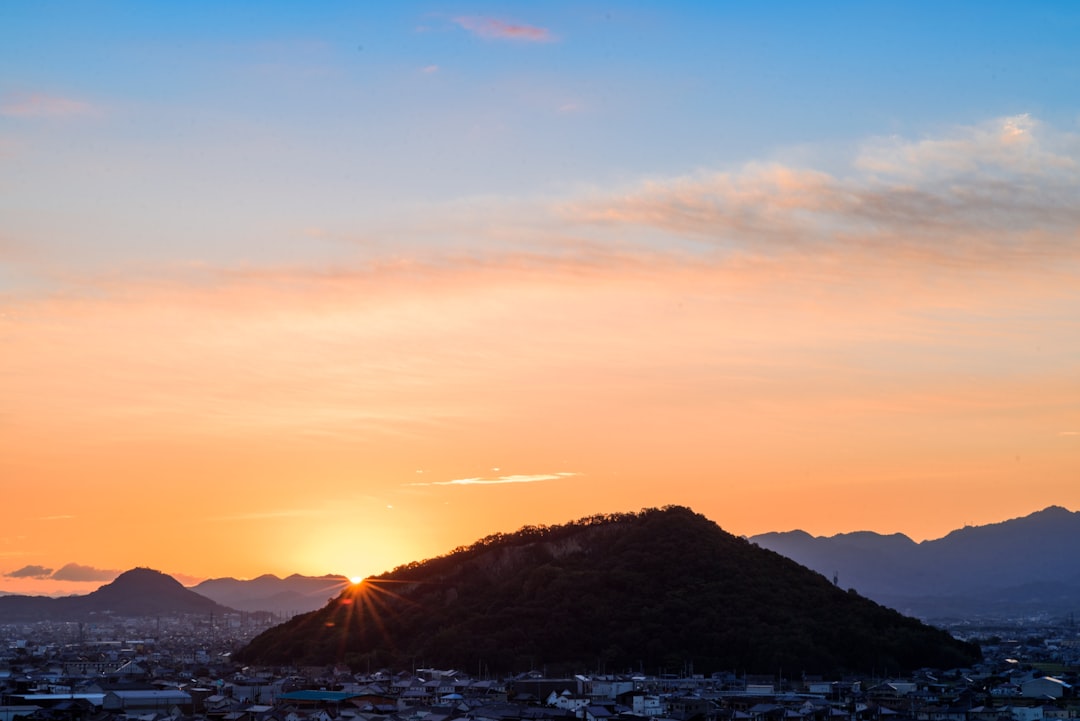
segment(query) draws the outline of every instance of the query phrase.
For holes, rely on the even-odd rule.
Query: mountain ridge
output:
[[[925,618],[1022,616],[1041,613],[1064,615],[1080,610],[1080,604],[1070,599],[1080,598],[1080,561],[1072,550],[1080,546],[1080,513],[1055,505],[1024,516],[982,526],[964,526],[940,538],[916,543],[901,534],[883,535],[868,531],[832,536],[813,536],[801,530],[761,534],[748,538],[751,542],[784,555],[820,573],[839,576],[842,585],[853,588],[879,602]],[[1047,592],[1032,592],[1041,587]]]
[[[295,573],[283,578],[270,574],[263,574],[251,580],[240,580],[229,577],[209,579],[191,587],[192,590],[225,605],[244,611],[263,611],[278,614],[292,614],[312,611],[322,606],[350,583],[348,578],[332,574],[315,577],[309,577]]]
[[[153,616],[167,614],[197,614],[204,615],[230,613],[234,610],[186,588],[173,577],[156,570],[143,567],[136,567],[119,575],[116,579],[87,594],[59,597],[9,595],[0,597],[0,621],[80,620],[98,615],[110,615],[126,617]]]

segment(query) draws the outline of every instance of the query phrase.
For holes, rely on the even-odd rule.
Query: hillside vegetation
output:
[[[893,671],[967,665],[978,658],[979,649],[851,592],[840,590],[819,574],[732,535],[687,508],[670,507],[629,514],[594,516],[556,527],[525,527],[515,533],[494,535],[440,557],[407,565],[347,589],[323,608],[262,633],[235,657],[242,663],[304,665],[344,662],[357,668],[433,666],[506,672],[545,667],[550,671],[598,670],[659,672],[693,667],[696,671],[777,672]]]

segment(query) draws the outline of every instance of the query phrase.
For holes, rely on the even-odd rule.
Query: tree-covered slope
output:
[[[551,670],[679,670],[692,663],[696,671],[774,672],[780,668],[808,672],[966,666],[978,657],[978,649],[851,592],[844,592],[819,574],[723,531],[714,523],[686,508],[671,507],[630,514],[593,517],[551,528],[526,527],[515,533],[495,535],[441,557],[411,564],[347,589],[325,607],[261,634],[235,657],[245,663],[307,665],[344,661],[356,667],[428,665],[509,672],[547,666]]]

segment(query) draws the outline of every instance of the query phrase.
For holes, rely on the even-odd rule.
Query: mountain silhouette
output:
[[[512,534],[495,534],[444,556],[410,564],[346,589],[322,609],[295,618],[256,637],[233,658],[247,664],[318,665],[343,662],[356,667],[402,667],[414,664],[511,672],[546,666],[551,671],[595,670],[660,672],[691,667],[698,671],[776,672],[780,668],[812,672],[961,666],[979,658],[979,649],[829,582],[826,578],[784,557],[736,537],[687,508],[669,507],[630,514],[595,516],[548,528],[528,526]]]
[[[1080,558],[1074,550],[1080,547],[1080,514],[1055,505],[1029,515],[989,525],[964,527],[938,539],[916,543],[903,534],[883,535],[866,531],[818,538],[801,531],[762,534],[748,539],[753,543],[779,553],[830,577],[837,574],[841,586],[850,587],[881,603],[921,617],[933,619],[1054,615],[1063,617],[1080,610]]]
[[[110,583],[86,595],[57,598],[15,595],[0,597],[0,621],[67,620],[80,620],[94,616],[109,615],[124,617],[195,614],[207,615],[234,612],[233,610],[186,588],[171,576],[148,568],[136,568],[123,573]]]
[[[293,615],[318,609],[327,603],[328,599],[338,594],[350,582],[346,577],[337,575],[314,577],[293,574],[283,579],[271,574],[265,574],[254,579],[244,580],[229,578],[210,579],[193,586],[191,590],[229,607],[245,611],[260,611]]]

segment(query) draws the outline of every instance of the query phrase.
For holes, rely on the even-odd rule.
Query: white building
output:
[[[1053,677],[1046,676],[1025,681],[1021,686],[1021,695],[1026,698],[1051,698],[1056,699],[1061,698],[1067,694],[1071,689],[1071,685],[1059,679]]]

